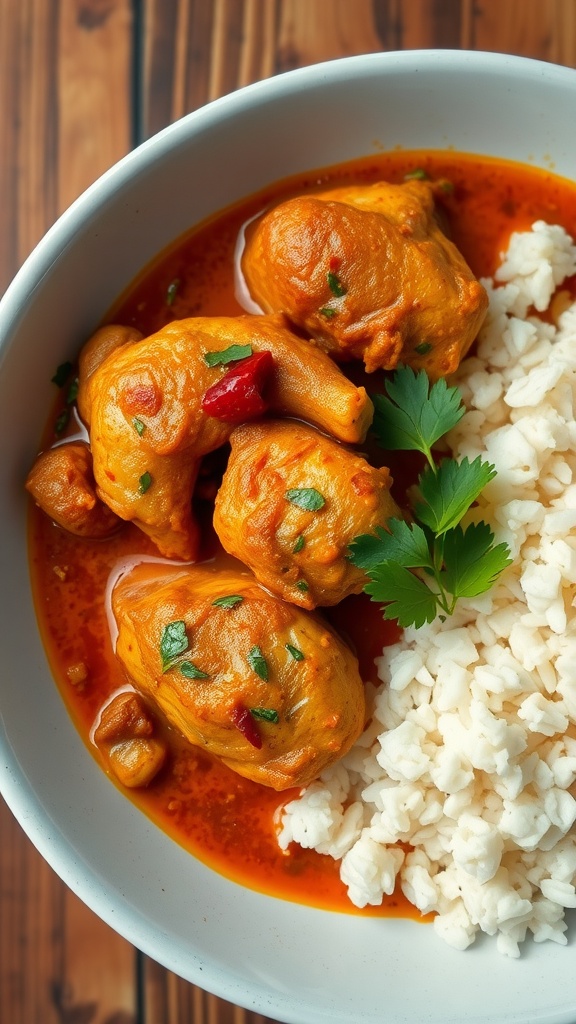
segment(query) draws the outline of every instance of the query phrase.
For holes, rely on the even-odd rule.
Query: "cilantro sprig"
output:
[[[435,619],[437,614],[451,615],[459,598],[476,596],[488,590],[511,560],[507,544],[494,544],[494,533],[484,521],[461,527],[461,520],[495,474],[494,467],[478,458],[474,460],[445,458],[437,462],[433,454],[433,446],[459,422],[465,411],[459,391],[442,379],[431,385],[424,370],[416,373],[410,368],[401,366],[386,386],[386,394],[374,396],[375,414],[373,430],[379,443],[389,450],[412,450],[422,452],[428,463],[418,480],[418,496],[413,509],[413,523],[390,517],[385,527],[377,527],[374,535],[361,535],[352,542],[349,557],[354,564],[365,571],[369,579],[363,590],[375,601],[384,605],[383,618],[397,620],[401,627],[420,626]]]

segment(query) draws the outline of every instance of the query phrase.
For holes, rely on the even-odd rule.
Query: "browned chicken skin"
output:
[[[68,531],[81,537],[98,538],[109,536],[119,528],[121,520],[97,497],[92,467],[92,456],[86,443],[77,441],[62,444],[41,453],[37,458],[27,478],[25,486],[39,507],[55,522]]]
[[[481,326],[488,305],[485,291],[472,274],[461,254],[442,232],[435,213],[433,184],[425,181],[410,181],[399,185],[384,183],[340,188],[287,200],[265,214],[248,233],[242,267],[251,296],[265,312],[283,312],[293,323],[310,334],[327,351],[342,359],[363,359],[367,370],[392,369],[399,363],[425,369],[432,380],[455,371]]]
[[[277,599],[262,589],[248,572],[193,566],[181,567],[141,563],[115,585],[111,606],[119,629],[116,652],[135,688],[152,701],[190,742],[215,754],[237,773],[278,790],[306,785],[326,767],[345,754],[363,729],[365,714],[364,692],[355,657],[329,626],[313,615]],[[214,603],[231,597],[228,608]]]
[[[308,609],[336,604],[349,595],[361,591],[367,577],[346,558],[349,545],[357,535],[374,532],[376,525],[383,526],[388,518],[399,513],[389,491],[391,481],[389,470],[372,468],[362,457],[305,424],[287,421],[267,421],[238,427],[231,436],[232,452],[215,504],[214,527],[225,550],[249,566],[261,584],[285,599]],[[296,504],[298,500],[305,505],[323,505],[309,509]]]
[[[153,336],[115,351],[99,366],[88,380],[87,391],[91,415],[90,436],[98,494],[121,518],[133,521],[152,538],[163,555],[189,560],[197,556],[198,536],[191,508],[191,497],[201,458],[226,443],[234,426],[204,413],[201,402],[206,391],[226,373],[226,366],[207,366],[204,355],[222,351],[232,345],[250,345],[254,352],[270,351],[274,358],[274,371],[265,395],[270,407],[279,413],[307,418],[348,443],[363,439],[374,411],[364,388],[355,388],[325,354],[287,330],[281,317],[197,318],[172,322]]]

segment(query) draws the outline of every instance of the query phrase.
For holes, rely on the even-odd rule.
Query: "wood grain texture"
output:
[[[307,64],[358,53],[417,48],[462,48],[506,52],[576,66],[576,0],[0,0],[0,291],[5,286],[36,242],[61,211],[133,144],[208,101],[247,84]],[[33,848],[4,805],[0,804],[0,1024],[267,1024],[268,1018],[231,1005],[185,982],[142,955],[103,924],[67,890]]]

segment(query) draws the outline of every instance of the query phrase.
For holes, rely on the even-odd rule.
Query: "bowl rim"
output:
[[[57,253],[73,239],[79,224],[96,215],[120,189],[127,189],[132,178],[209,124],[220,124],[256,103],[274,103],[279,96],[292,94],[323,82],[326,78],[371,77],[379,68],[381,73],[446,73],[447,66],[454,73],[490,75],[496,73],[514,78],[529,74],[566,84],[576,91],[576,70],[547,62],[515,55],[453,49],[434,49],[379,52],[338,58],[291,70],[249,85],[212,101],[179,119],[139,145],[102,174],[59,217],[28,256],[0,301],[0,372],[10,339],[16,330],[33,287],[48,273]],[[145,935],[150,923],[138,908],[125,904],[119,915],[117,895],[107,889],[105,879],[90,871],[78,878],[78,860],[67,836],[46,812],[15,757],[4,721],[0,716],[0,792],[26,834],[53,870],[96,914],[138,948],[173,971],[179,969],[162,957]],[[213,964],[191,965],[187,978],[223,998],[283,1020],[315,1021],[321,1018],[294,1017],[294,997],[277,995],[276,1002],[271,1001],[270,990],[251,983],[250,1001],[237,978],[230,978]],[[545,1018],[551,1024],[572,1024],[573,1011]]]

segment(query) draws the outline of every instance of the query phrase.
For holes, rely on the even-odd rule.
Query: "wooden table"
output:
[[[130,149],[178,117],[247,83],[310,63],[363,52],[436,47],[501,51],[576,66],[576,0],[0,0],[0,293],[47,228],[83,189]],[[42,860],[0,800],[0,1024],[266,1024],[263,1016],[235,1007],[170,974],[110,930],[73,895]]]

